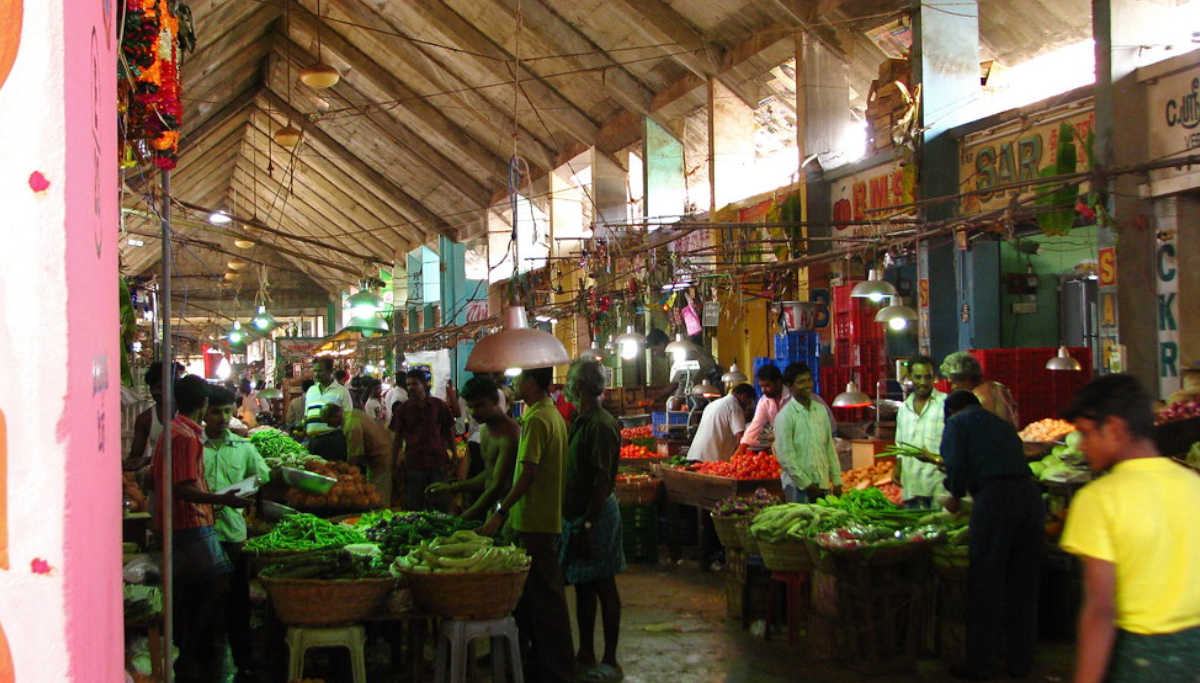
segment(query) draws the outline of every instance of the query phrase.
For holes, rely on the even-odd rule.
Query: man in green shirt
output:
[[[461,516],[466,520],[486,519],[497,503],[505,497],[511,488],[521,430],[516,421],[506,415],[500,406],[500,392],[494,381],[485,376],[477,375],[464,385],[461,394],[473,419],[480,424],[480,449],[484,468],[472,478],[452,484],[441,482],[431,484],[426,490],[426,496],[447,495],[461,492],[478,494],[474,501]]]
[[[785,384],[790,388],[793,399],[780,409],[775,422],[775,454],[781,468],[781,479],[786,499],[790,502],[805,503],[812,502],[832,490],[835,495],[840,495],[842,482],[840,465],[833,442],[831,413],[824,404],[814,399],[811,392],[813,385],[811,369],[804,362],[789,364],[784,374]]]
[[[227,426],[234,411],[236,399],[233,393],[223,388],[217,387],[212,390],[207,411],[204,416],[205,439],[203,456],[205,479],[210,491],[218,491],[256,475],[261,483],[269,479],[269,467],[250,441],[231,432]],[[237,682],[256,680],[253,668],[250,622],[249,573],[248,561],[241,549],[247,537],[247,525],[241,509],[214,505],[214,530],[233,567],[226,613],[227,634],[238,671]]]
[[[523,371],[517,390],[527,407],[524,414],[512,489],[480,530],[483,535],[494,535],[506,520],[519,535],[522,545],[531,558],[531,567],[524,591],[514,615],[519,628],[529,678],[540,683],[574,680],[574,649],[557,544],[562,528],[564,469],[568,444],[566,424],[548,395],[553,375],[551,367]]]

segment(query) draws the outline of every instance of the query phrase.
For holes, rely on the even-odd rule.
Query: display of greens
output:
[[[260,575],[266,578],[281,579],[320,579],[324,580],[345,579],[383,578],[390,575],[386,565],[380,558],[353,554],[341,549],[335,549],[298,554],[284,558],[262,570]]]
[[[914,458],[921,461],[937,465],[940,468],[944,467],[944,463],[940,455],[927,451],[922,448],[906,443],[895,444],[890,445],[876,455],[876,458],[881,458],[897,456],[906,456]]]
[[[495,545],[493,539],[479,535],[469,530],[460,530],[447,537],[441,537],[422,542],[406,554],[398,556],[392,564],[392,573],[397,574],[405,572],[496,572],[513,571],[529,568],[530,557],[517,546]]]
[[[1077,431],[1069,433],[1066,437],[1064,445],[1055,446],[1050,453],[1038,461],[1029,462],[1029,466],[1034,476],[1043,481],[1062,483],[1085,483],[1094,477],[1086,465],[1086,459],[1079,447],[1083,437]]]
[[[473,529],[479,526],[479,522],[469,521],[443,513],[422,511],[420,512],[400,512],[379,521],[365,530],[366,538],[380,546],[384,561],[390,562],[399,556],[407,553],[423,542],[446,536],[450,536],[458,531]]]
[[[367,540],[362,532],[350,527],[335,524],[311,514],[300,513],[284,517],[269,534],[250,539],[245,545],[246,552],[300,552],[327,549],[339,549],[349,544],[363,543]]]
[[[270,427],[260,427],[250,433],[249,438],[251,442],[271,468],[288,467],[303,469],[306,462],[312,460],[322,460],[318,456],[312,455],[298,442],[280,430]]]

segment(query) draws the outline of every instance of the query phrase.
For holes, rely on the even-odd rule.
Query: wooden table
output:
[[[718,501],[736,495],[750,495],[760,487],[782,497],[782,485],[779,478],[750,480],[736,479],[659,466],[655,472],[663,481],[666,491],[665,511],[667,516],[668,546],[671,560],[678,561],[681,554],[680,534],[678,527],[682,506],[693,506],[696,510],[702,569],[706,569],[704,560],[712,550],[714,534],[706,534],[705,529],[709,512]]]

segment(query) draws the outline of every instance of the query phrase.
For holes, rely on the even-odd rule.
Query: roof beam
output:
[[[402,212],[429,229],[421,232],[434,232],[452,236],[454,228],[415,198],[378,171],[360,160],[323,130],[273,92],[268,90],[261,94],[273,109],[283,113],[299,125],[323,147],[333,152],[353,169],[383,191],[383,195]]]
[[[352,104],[365,104],[360,109],[364,118],[374,124],[379,133],[395,144],[409,150],[430,168],[435,175],[443,179],[443,184],[462,196],[464,200],[482,206],[482,200],[490,194],[489,190],[472,174],[465,170],[422,136],[392,115],[381,110],[370,96],[358,89],[349,78],[343,78],[339,84],[330,89],[334,95]],[[507,165],[499,158],[480,148],[475,148],[479,153],[473,154],[469,160],[473,164],[480,161],[487,162],[487,166],[479,167],[475,172],[491,181],[490,185],[497,186],[507,181]],[[277,54],[281,57],[313,63],[316,57],[285,37],[277,33],[274,39]]]

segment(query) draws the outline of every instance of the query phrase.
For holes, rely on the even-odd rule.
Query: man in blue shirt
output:
[[[951,670],[955,676],[972,679],[988,679],[1000,639],[1005,639],[1008,674],[1024,679],[1032,669],[1037,633],[1037,590],[1043,550],[1045,513],[1039,490],[1026,463],[1020,438],[1012,424],[983,408],[973,392],[962,390],[950,394],[945,403],[946,423],[940,449],[948,473],[944,484],[952,496],[946,507],[951,511],[958,511],[961,499],[969,492],[974,500],[970,523],[968,587],[967,661]]]

